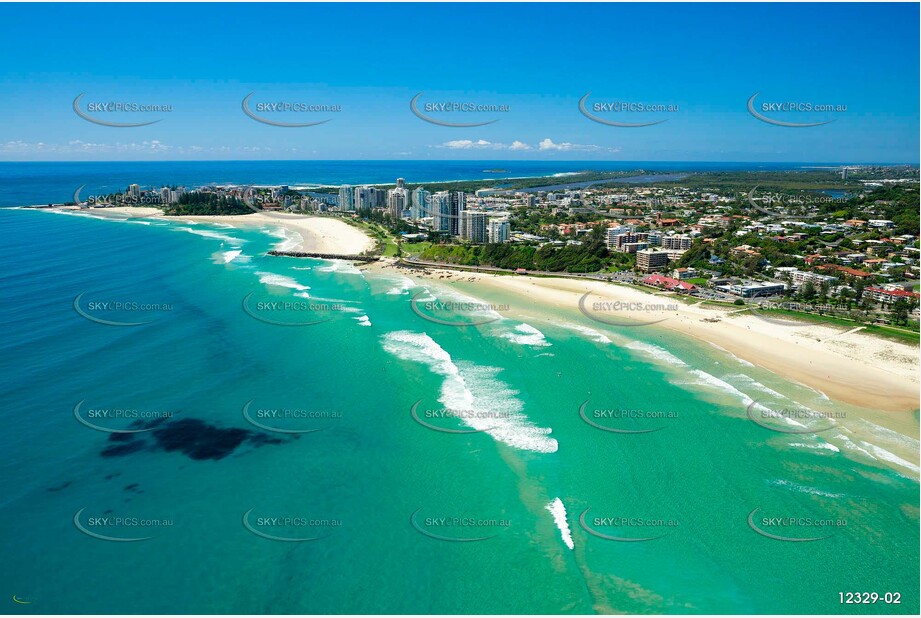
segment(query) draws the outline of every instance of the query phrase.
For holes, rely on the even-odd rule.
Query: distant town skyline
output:
[[[215,5],[103,5],[5,5],[0,10],[7,28],[0,49],[11,61],[0,69],[7,119],[0,131],[0,161],[343,160],[487,160],[919,163],[917,4],[743,4],[695,5],[651,4],[221,5],[217,22]],[[392,32],[433,33],[456,28],[451,45],[436,45],[430,36],[389,36]]]

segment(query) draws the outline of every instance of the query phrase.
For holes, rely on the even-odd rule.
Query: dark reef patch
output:
[[[150,429],[150,432],[128,433],[113,433],[109,435],[109,445],[100,452],[101,457],[123,456],[143,451],[178,452],[195,461],[212,460],[220,460],[234,453],[243,443],[255,448],[267,445],[283,444],[286,440],[261,432],[238,428],[223,428],[198,419],[174,419],[160,418],[149,422],[137,421],[131,424],[131,429]],[[133,484],[124,489],[131,490],[138,485]]]
[[[137,452],[145,449],[145,442],[136,439],[135,441],[122,444],[118,444],[107,447],[101,452],[101,456],[105,457],[122,456]],[[113,436],[119,435],[120,434],[110,434],[110,441]]]
[[[248,430],[236,428],[223,429],[196,419],[183,419],[154,430],[153,434],[160,448],[168,452],[179,451],[194,460],[220,460],[230,454],[253,433]]]

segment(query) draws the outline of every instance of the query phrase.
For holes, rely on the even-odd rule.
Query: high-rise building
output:
[[[628,226],[618,225],[620,226],[609,227],[606,231],[606,237],[605,242],[608,249],[613,250],[616,246],[616,239],[618,235],[629,233],[632,229]]]
[[[636,252],[638,269],[644,272],[651,272],[663,268],[668,264],[669,259],[667,251],[646,248]]]
[[[140,188],[138,184],[130,184],[128,192],[132,198],[140,198]]]
[[[339,193],[338,206],[340,211],[352,211],[356,210],[354,193],[352,185],[345,184],[339,187]]]
[[[421,187],[413,190],[411,194],[411,219],[419,219],[431,215],[428,211],[429,207],[428,201],[430,198],[430,193]]]
[[[375,206],[372,201],[372,188],[367,186],[354,187],[352,204],[357,209],[370,209]]]
[[[407,209],[408,205],[408,195],[406,189],[401,187],[389,191],[388,196],[388,210],[392,218],[397,219],[401,218],[403,215],[403,211]]]
[[[461,213],[465,211],[466,207],[466,195],[461,191],[450,192],[449,201],[450,206],[449,217],[449,232],[452,236],[456,236],[460,234],[459,224]]]
[[[405,186],[405,179],[403,178],[398,178],[396,182],[396,187],[402,190]]]
[[[493,219],[488,222],[487,231],[487,242],[492,243],[504,243],[509,239],[510,233],[510,224],[508,220]]]
[[[464,210],[460,215],[458,219],[459,235],[462,239],[475,243],[485,243],[487,240],[487,214],[484,212]]]
[[[388,205],[388,192],[383,189],[375,187],[371,187],[372,201],[375,208],[386,208]]]
[[[433,218],[432,229],[436,231],[449,232],[451,228],[450,221],[451,202],[449,193],[446,191],[441,191],[431,195],[428,205],[427,214]]]
[[[609,249],[620,252],[625,252],[632,253],[644,248],[648,246],[646,233],[628,232],[615,235],[613,240],[613,244],[609,245]],[[641,244],[645,246],[636,246]]]
[[[661,241],[661,245],[664,249],[685,250],[690,249],[693,240],[687,235],[667,235],[662,237]]]

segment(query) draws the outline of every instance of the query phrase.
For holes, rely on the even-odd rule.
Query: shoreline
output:
[[[278,243],[274,249],[294,252],[357,255],[375,248],[376,241],[359,229],[337,218],[279,213],[257,213],[234,215],[198,215],[166,216],[160,208],[150,207],[119,207],[84,209],[72,207],[38,208],[30,210],[71,214],[114,220],[128,220],[136,218],[157,219],[168,221],[215,224],[220,223],[239,228],[257,228],[271,226],[285,230],[286,238]]]
[[[747,311],[701,304],[686,304],[665,294],[594,280],[557,277],[508,276],[442,268],[397,268],[394,258],[384,258],[381,262],[361,267],[373,273],[393,268],[414,279],[438,281],[459,290],[458,282],[475,283],[478,291],[513,295],[531,309],[578,311],[580,299],[587,294],[592,301],[618,301],[623,304],[670,306],[652,310],[615,310],[598,320],[603,329],[605,319],[635,320],[639,317],[655,329],[676,332],[715,347],[790,381],[802,384],[844,403],[889,413],[909,413],[919,411],[919,346],[876,337],[842,326],[814,323],[780,324],[753,316]],[[85,209],[66,207],[40,210],[71,213],[105,219],[156,218],[197,223],[222,223],[237,227],[258,227],[273,226],[284,229],[288,238],[274,247],[285,251],[356,255],[375,247],[375,240],[362,231],[337,218],[257,213],[241,215],[197,215],[168,217],[157,207],[120,207]],[[581,322],[591,325],[593,321],[586,317]]]
[[[578,313],[579,300],[587,293],[592,301],[617,301],[645,305],[676,305],[665,310],[644,311],[643,319],[660,332],[671,331],[720,348],[726,352],[789,381],[804,385],[840,402],[871,410],[878,410],[895,419],[919,411],[919,347],[873,336],[838,326],[809,323],[786,325],[766,321],[743,311],[699,304],[687,305],[668,296],[599,281],[517,275],[509,276],[442,269],[400,269],[407,277],[444,284],[470,295],[471,283],[486,294],[507,294],[522,301],[519,309],[511,312],[517,316],[526,312],[561,310]],[[601,317],[626,321],[637,318],[636,311],[619,310]],[[393,259],[367,267],[368,272],[381,272],[395,266]],[[606,327],[585,317],[582,322],[595,328]]]

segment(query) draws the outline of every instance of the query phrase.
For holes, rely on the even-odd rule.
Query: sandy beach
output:
[[[284,213],[256,213],[240,215],[203,215],[167,217],[158,207],[119,207],[84,209],[65,207],[54,210],[68,210],[84,215],[110,219],[143,218],[161,218],[174,221],[190,221],[198,223],[217,223],[239,227],[265,227],[284,228],[289,239],[281,242],[276,248],[292,251],[355,255],[374,248],[376,242],[360,230],[339,219],[331,217],[315,217]]]
[[[835,400],[865,408],[895,413],[908,420],[906,413],[919,409],[919,347],[834,325],[785,322],[781,324],[759,318],[743,308],[683,303],[668,293],[655,293],[598,281],[522,276],[506,276],[446,270],[431,270],[425,273],[415,269],[410,276],[449,284],[474,284],[487,301],[492,292],[520,298],[522,302],[511,307],[510,318],[537,311],[542,308],[578,312],[580,299],[589,292],[583,305],[600,320],[657,322],[646,327],[671,330],[720,347],[742,359],[787,379],[807,385]],[[607,301],[619,301],[624,305],[643,306],[643,309],[606,309],[604,313],[590,311],[592,307]],[[392,263],[368,267],[385,272],[393,269]],[[668,309],[649,309],[646,305],[671,305]],[[597,328],[605,326],[586,318],[585,323]],[[471,294],[470,286],[462,291]]]

